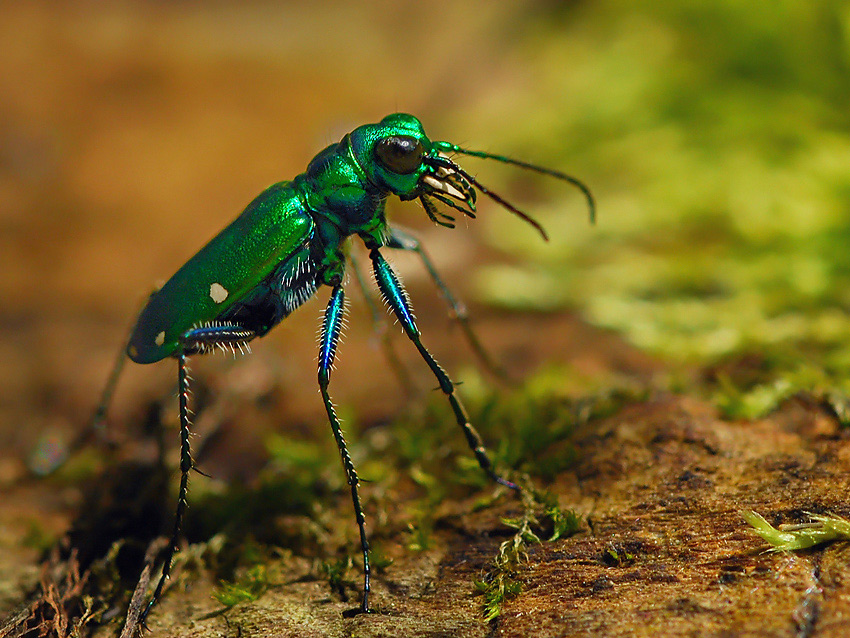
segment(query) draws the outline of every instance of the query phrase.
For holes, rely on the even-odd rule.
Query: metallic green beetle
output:
[[[363,612],[369,611],[370,575],[369,550],[356,470],[348,453],[340,425],[327,389],[344,313],[344,279],[347,239],[357,234],[369,251],[377,286],[405,332],[435,376],[480,466],[494,480],[515,489],[515,485],[497,475],[481,441],[454,391],[454,384],[422,343],[406,292],[379,250],[384,247],[418,252],[449,303],[455,303],[414,237],[386,223],[385,200],[392,194],[403,200],[418,199],[432,222],[453,228],[454,217],[438,210],[434,199],[470,217],[475,217],[476,188],[535,227],[546,238],[545,232],[537,222],[483,185],[449,158],[449,154],[466,154],[512,164],[561,179],[578,187],[586,197],[593,220],[595,203],[585,184],[565,174],[498,155],[464,149],[448,142],[428,140],[417,117],[397,112],[375,124],[362,125],[319,153],[300,176],[271,186],[250,203],[243,213],[187,262],[159,291],[153,293],[138,318],[127,347],[127,354],[136,363],[152,363],[167,357],[177,358],[181,433],[181,480],[174,529],[156,590],[144,611],[142,621],[156,602],[169,575],[186,502],[188,474],[193,467],[189,438],[187,356],[220,348],[244,347],[250,340],[262,336],[316,293],[321,285],[332,288],[321,329],[318,383],[351,491],[364,561]]]

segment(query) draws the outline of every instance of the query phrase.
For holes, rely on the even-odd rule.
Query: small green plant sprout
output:
[[[630,563],[635,560],[635,556],[621,547],[615,546],[612,545],[606,549],[606,553],[604,559],[605,563],[614,566],[622,566]]]
[[[835,515],[823,515],[808,513],[812,520],[808,523],[782,525],[778,528],[773,527],[765,518],[753,511],[742,511],[740,515],[753,527],[755,532],[772,546],[767,551],[792,551],[806,549],[829,542],[840,540],[850,540],[850,521]]]
[[[422,515],[416,523],[410,522],[407,527],[410,534],[410,539],[407,545],[408,550],[420,552],[426,551],[432,547],[434,543],[433,536],[433,522]]]
[[[543,516],[551,521],[553,531],[548,540],[550,542],[577,532],[580,526],[581,518],[576,512],[569,510],[565,512],[558,507],[554,496],[530,487],[523,490],[523,513],[521,517],[513,519],[502,519],[502,523],[516,530],[515,534],[509,539],[501,543],[498,552],[493,561],[493,567],[484,577],[473,581],[475,588],[484,598],[482,609],[484,617],[488,622],[493,620],[499,616],[504,602],[518,595],[522,589],[522,584],[518,577],[519,568],[527,556],[527,547],[533,543],[542,544],[539,535],[532,530],[532,526],[540,524],[534,510],[543,507]]]
[[[552,533],[546,542],[552,542],[562,538],[568,537],[578,532],[581,525],[582,517],[575,510],[562,510],[556,503],[546,503],[544,513],[544,517],[552,521]]]
[[[352,568],[353,562],[350,556],[345,556],[332,560],[323,560],[319,565],[319,573],[326,578],[331,590],[338,593],[343,597],[347,579],[348,572]]]
[[[513,537],[501,543],[497,554],[493,562],[493,569],[481,579],[473,581],[475,588],[484,598],[482,605],[482,610],[485,620],[492,621],[500,615],[503,603],[507,600],[516,596],[521,592],[522,584],[516,577],[521,563],[527,556],[526,547],[529,542],[540,542],[539,538],[530,530],[526,520],[523,524],[504,518],[503,523],[512,526],[518,525],[517,530]]]

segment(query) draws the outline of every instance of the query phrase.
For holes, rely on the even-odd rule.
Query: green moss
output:
[[[353,564],[353,562],[350,556],[344,556],[336,559],[323,561],[319,562],[319,573],[326,579],[331,590],[339,593],[344,599],[346,586],[351,585],[348,576]]]
[[[266,565],[256,565],[246,570],[240,578],[231,582],[222,581],[219,587],[214,591],[213,596],[218,602],[227,607],[231,607],[243,602],[248,602],[256,600],[265,592],[269,585]]]
[[[575,510],[562,510],[554,503],[547,503],[544,513],[545,519],[551,520],[552,524],[552,532],[547,541],[552,542],[561,538],[565,538],[578,532],[581,526],[582,518]]]
[[[501,544],[489,570],[482,578],[472,581],[477,593],[483,597],[482,614],[489,623],[501,614],[503,604],[510,599],[519,595],[522,591],[521,566],[526,559],[529,545],[542,543],[541,539],[534,527],[542,527],[537,514],[542,514],[544,528],[547,524],[551,529],[550,542],[577,532],[581,524],[581,517],[574,511],[564,511],[559,507],[555,495],[536,489],[527,478],[522,489],[523,515],[514,519],[502,519],[503,524],[516,530],[513,536]]]
[[[743,389],[737,387],[726,377],[721,377],[719,387],[715,397],[715,402],[727,418],[738,419],[753,419],[758,418],[776,409],[782,401],[794,394],[797,390],[787,379],[778,379],[765,384],[759,384],[751,388]]]
[[[409,523],[408,528],[410,535],[410,539],[406,545],[409,550],[414,551],[425,551],[431,548],[434,542],[433,535],[433,521],[428,517],[423,514],[417,524]]]
[[[835,0],[818,3],[712,2],[689,0],[682,2],[601,3],[585,9],[570,38],[555,35],[565,24],[540,17],[540,35],[526,52],[542,65],[539,78],[552,104],[543,114],[535,103],[493,101],[480,107],[466,130],[490,131],[491,146],[573,171],[592,186],[598,199],[598,226],[586,227],[578,198],[547,182],[545,203],[535,203],[534,213],[549,230],[550,243],[494,217],[486,219],[491,243],[516,257],[509,265],[489,266],[477,274],[478,291],[490,302],[506,307],[550,312],[574,308],[593,323],[619,331],[634,344],[677,363],[705,366],[748,352],[794,352],[752,386],[735,389],[725,382],[706,390],[731,417],[761,415],[797,389],[829,394],[850,376],[850,263],[847,195],[850,183],[844,159],[850,154],[848,101],[850,97],[850,23],[845,3]],[[802,379],[803,367],[817,371],[816,379]],[[496,123],[511,120],[509,131]],[[529,191],[532,177],[522,176]],[[578,55],[590,47],[595,55]]]

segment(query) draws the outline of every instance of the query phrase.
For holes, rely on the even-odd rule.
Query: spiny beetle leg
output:
[[[183,335],[181,342],[184,354],[206,354],[212,352],[217,348],[224,349],[228,347],[232,349],[237,348],[241,350],[248,347],[248,342],[256,336],[254,332],[236,324],[228,323],[215,324],[194,328]]]
[[[415,346],[437,379],[441,390],[447,397],[458,424],[464,432],[469,446],[475,455],[480,466],[491,479],[512,489],[519,490],[518,486],[498,475],[495,470],[480,436],[471,424],[468,415],[454,392],[454,385],[446,373],[421,342],[421,336],[415,321],[407,294],[397,276],[376,248],[372,248],[370,254],[378,287],[401,324],[405,333]]]
[[[190,444],[190,425],[188,403],[189,388],[188,383],[187,357],[186,353],[177,354],[178,370],[178,392],[180,423],[180,433],[181,445],[180,464],[181,476],[173,530],[166,552],[161,575],[151,599],[140,616],[139,621],[141,625],[145,626],[146,617],[160,597],[166,581],[169,577],[187,503],[188,483],[189,473],[193,465]]]
[[[127,340],[125,340],[116,358],[96,409],[92,417],[90,427],[91,432],[96,433],[103,433],[106,415],[116,388],[126,357]]]
[[[93,415],[91,423],[91,427],[94,432],[102,432],[106,415],[126,359],[126,355],[128,344],[134,331],[134,326],[131,326],[115,361],[97,407]],[[155,288],[148,296],[148,300],[154,297],[157,292]]]
[[[103,390],[98,403],[89,422],[86,427],[68,446],[67,453],[61,462],[48,469],[45,473],[49,473],[56,469],[68,458],[84,447],[91,440],[105,441],[109,445],[114,443],[106,438],[106,417],[126,359],[126,349],[132,329],[131,329],[118,352]]]
[[[386,315],[379,312],[379,309],[367,284],[358,259],[351,252],[348,256],[357,282],[370,313],[375,335],[381,342],[386,357],[408,399],[413,396],[415,387],[406,368],[399,358],[394,348],[387,322]]]
[[[318,370],[318,381],[322,397],[350,488],[357,523],[359,531],[364,564],[364,581],[363,596],[360,612],[369,613],[370,573],[369,548],[365,524],[365,516],[363,512],[359,495],[359,481],[355,467],[348,451],[339,420],[328,392],[329,380],[342,327],[345,309],[345,295],[341,285],[336,285],[333,290],[322,321]]]
[[[114,362],[108,378],[91,418],[84,428],[67,446],[63,454],[57,457],[51,455],[52,459],[47,463],[41,459],[46,459],[42,452],[42,442],[31,455],[28,463],[29,469],[39,475],[46,475],[50,474],[60,467],[70,458],[92,441],[110,448],[115,447],[115,441],[107,438],[106,416],[126,359],[126,340],[122,345]]]
[[[389,227],[389,238],[385,246],[389,248],[415,252],[419,256],[431,278],[440,291],[441,295],[451,309],[451,317],[457,321],[470,346],[484,368],[500,380],[506,383],[511,382],[510,376],[502,367],[495,363],[481,343],[472,328],[467,309],[464,303],[456,298],[437,272],[431,260],[418,238],[406,231],[395,227]]]
[[[162,572],[154,592],[139,620],[140,624],[144,626],[146,617],[160,597],[165,584],[169,577],[187,504],[189,472],[194,468],[190,444],[190,423],[188,403],[189,387],[189,378],[187,365],[188,353],[207,353],[218,347],[242,347],[255,336],[254,332],[233,324],[218,324],[193,329],[184,334],[181,340],[183,349],[176,357],[178,364],[178,394],[181,444],[180,461],[181,476],[173,530],[164,558]]]

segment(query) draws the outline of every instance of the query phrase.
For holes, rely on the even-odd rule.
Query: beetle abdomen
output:
[[[221,317],[228,309],[242,301],[277,268],[279,264],[294,255],[313,232],[314,223],[288,181],[270,187],[249,204],[243,213],[187,262],[158,292],[154,293],[141,313],[128,345],[128,356],[137,363],[152,363],[178,352],[181,347],[181,339],[187,331]]]

